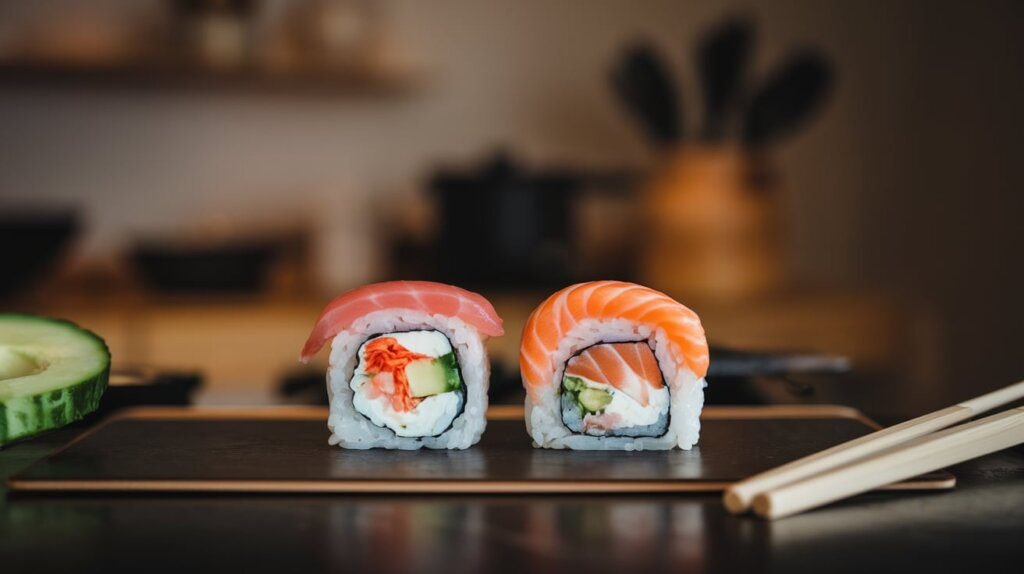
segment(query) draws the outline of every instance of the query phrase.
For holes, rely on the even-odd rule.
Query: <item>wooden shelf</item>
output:
[[[410,94],[420,83],[414,75],[369,69],[335,70],[308,69],[281,71],[251,67],[228,70],[220,70],[155,62],[124,63],[95,65],[6,61],[0,61],[0,88],[40,87],[192,93],[228,93],[360,98],[384,98],[399,97]]]

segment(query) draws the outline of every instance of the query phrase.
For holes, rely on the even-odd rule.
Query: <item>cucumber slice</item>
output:
[[[585,388],[578,392],[577,399],[582,408],[586,411],[592,413],[598,413],[605,409],[612,400],[611,394],[607,391],[601,389]]]
[[[458,360],[455,353],[452,352],[437,358],[437,362],[444,368],[446,379],[446,391],[452,391],[457,390],[461,387],[462,383],[460,372],[458,364]]]
[[[578,377],[567,375],[563,377],[563,386],[565,390],[571,394],[577,403],[584,412],[597,414],[603,410],[611,403],[612,399],[611,393],[605,390],[591,387],[582,379]]]
[[[459,389],[461,382],[457,367],[457,360],[453,352],[434,359],[416,360],[405,367],[405,373],[409,383],[410,396],[420,398],[439,394]]]
[[[46,430],[60,427],[80,419],[97,408],[100,398],[106,387],[110,368],[110,353],[104,341],[96,335],[69,322],[30,315],[0,313],[0,446],[17,439],[34,435]]]
[[[583,380],[577,377],[569,376],[568,375],[563,377],[563,385],[566,390],[574,394],[587,387]]]

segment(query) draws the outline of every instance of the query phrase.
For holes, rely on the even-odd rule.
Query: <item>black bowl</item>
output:
[[[249,242],[217,245],[138,244],[131,256],[132,263],[146,286],[158,291],[169,293],[193,293],[248,294],[256,293],[264,289],[268,282],[270,266],[276,253],[276,246],[270,242]]]
[[[159,370],[153,367],[135,366],[123,366],[111,370],[109,384],[101,400],[98,412],[103,415],[126,408],[140,406],[187,406],[193,404],[193,395],[203,386],[203,377],[200,372]]]
[[[18,294],[28,289],[54,268],[66,251],[71,240],[79,230],[78,213],[71,209],[55,210],[42,210],[0,210],[0,254],[0,264],[3,270],[0,274],[0,297]]]

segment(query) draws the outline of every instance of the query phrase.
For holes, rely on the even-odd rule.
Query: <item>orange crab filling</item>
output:
[[[380,337],[367,344],[364,351],[364,370],[371,375],[372,398],[383,395],[389,398],[392,408],[398,412],[412,411],[421,400],[411,396],[408,379],[405,370],[407,365],[417,360],[431,358],[426,355],[413,352],[405,348],[394,337]]]

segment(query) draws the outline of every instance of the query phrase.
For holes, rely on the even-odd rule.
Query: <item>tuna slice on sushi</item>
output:
[[[535,309],[525,325],[521,342],[520,367],[526,392],[526,427],[537,447],[585,450],[629,450],[691,448],[698,441],[709,352],[704,331],[697,314],[666,295],[643,286],[619,281],[597,281],[572,285],[552,295]]]
[[[483,341],[488,337],[503,335],[502,321],[487,300],[475,293],[444,284],[419,281],[397,281],[368,285],[345,293],[328,304],[317,321],[299,357],[305,363],[330,340],[331,350],[327,379],[330,408],[328,426],[331,432],[329,443],[352,449],[384,448],[410,450],[422,448],[441,449],[465,449],[477,442],[485,429],[489,365]]]

